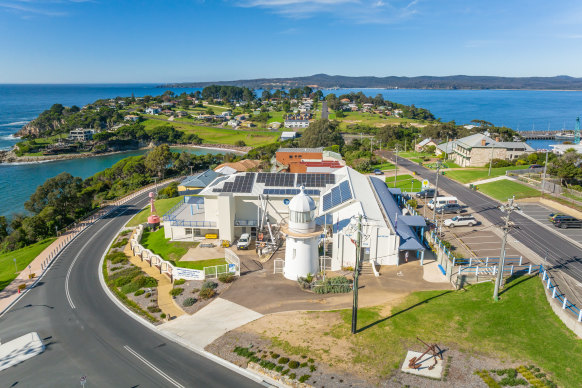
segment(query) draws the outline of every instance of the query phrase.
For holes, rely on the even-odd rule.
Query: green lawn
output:
[[[506,202],[508,198],[513,196],[517,199],[533,197],[539,197],[542,193],[538,190],[517,182],[508,180],[502,180],[478,185],[478,190],[502,202]]]
[[[394,164],[393,164],[389,162],[385,162],[380,164],[374,165],[371,167],[374,169],[386,170],[393,169],[395,168]]]
[[[234,130],[226,128],[221,128],[209,127],[179,122],[168,122],[151,119],[141,122],[148,130],[157,126],[169,124],[178,130],[188,133],[194,133],[204,140],[204,143],[213,144],[233,144],[240,140],[244,141],[246,145],[256,147],[269,144],[275,142],[280,136],[279,132],[256,131],[251,129],[245,130]]]
[[[385,178],[386,183],[389,188],[400,188],[402,191],[415,192],[421,191],[422,187],[422,182],[414,178],[410,175],[405,174],[403,175],[398,175],[396,178],[396,183],[394,177],[389,177]]]
[[[144,231],[141,241],[141,245],[162,257],[165,261],[178,261],[181,257],[185,255],[189,248],[196,246],[198,243],[190,242],[172,242],[164,237],[164,230],[163,227],[154,232]]]
[[[350,127],[350,125],[357,124],[372,126],[377,127],[381,127],[385,125],[389,125],[405,123],[422,123],[422,121],[411,119],[405,119],[392,116],[381,116],[377,114],[366,112],[344,112],[345,117],[341,118],[337,118],[334,111],[330,111],[330,119],[334,119],[340,121],[340,130],[343,132],[352,132],[359,133],[359,131],[353,131]]]
[[[22,270],[26,269],[29,264],[47,247],[56,239],[50,238],[29,246],[13,251],[1,254],[0,257],[0,291],[4,289],[7,285],[11,283]],[[14,259],[16,259],[17,272],[15,273]]]
[[[158,215],[161,217],[174,206],[179,202],[183,200],[183,195],[178,197],[163,199],[155,200],[155,205]],[[150,210],[149,205],[142,210],[131,219],[127,225],[129,227],[137,226],[140,224],[147,222],[147,218],[150,214]]]
[[[529,167],[527,166],[512,166],[508,167],[492,168],[491,171],[491,175],[488,175],[488,168],[467,168],[460,170],[456,170],[446,171],[446,176],[450,178],[458,181],[462,183],[468,183],[476,181],[495,177],[505,175],[506,171],[509,170],[524,169]]]
[[[202,270],[206,267],[210,267],[218,265],[227,264],[226,260],[223,258],[216,259],[212,259],[196,261],[175,261],[175,265],[178,267],[193,269]]]
[[[412,293],[401,303],[387,312],[382,306],[358,309],[358,335],[350,334],[351,310],[340,310],[342,321],[322,333],[324,343],[332,343],[338,339],[348,342],[350,352],[347,356],[352,360],[354,369],[365,368],[373,371],[381,378],[385,378],[399,368],[408,350],[412,348],[416,350],[423,348],[416,336],[428,343],[436,343],[443,349],[454,348],[471,355],[484,355],[497,359],[527,365],[531,363],[552,374],[559,386],[568,387],[580,386],[582,379],[582,342],[559,319],[548,305],[541,282],[537,277],[524,276],[508,282],[499,302],[492,301],[493,284],[489,282],[467,287],[460,291],[428,291]],[[285,343],[286,350],[298,354],[310,346],[295,347]],[[325,352],[312,349],[310,355],[314,358],[326,358]],[[337,314],[335,311],[315,314]],[[468,369],[467,374],[475,372]],[[272,338],[275,344],[278,338]]]

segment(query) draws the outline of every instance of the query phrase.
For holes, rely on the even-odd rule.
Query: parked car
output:
[[[417,198],[434,198],[436,193],[436,195],[438,195],[433,188],[429,188],[431,189],[425,189],[420,191],[415,194]]]
[[[544,166],[537,164],[533,164],[528,167],[531,169],[537,168],[541,168]]]
[[[380,169],[376,169],[373,171],[375,175],[382,175],[384,174],[383,171],[380,170]]]
[[[446,214],[455,213],[460,214],[463,210],[462,206],[457,203],[448,203],[450,204],[445,204],[440,207],[436,208],[436,213],[441,214]]]
[[[469,215],[464,215],[466,216],[456,216],[450,219],[446,219],[443,224],[451,228],[458,226],[471,226],[471,227],[477,224],[478,222],[473,216]]]
[[[553,221],[554,225],[554,226],[562,228],[582,228],[582,220],[576,218],[571,216],[565,215],[561,215],[554,217]]]
[[[249,247],[251,243],[251,237],[249,233],[243,233],[238,240],[237,245],[237,250],[244,250],[249,249]]]
[[[565,216],[565,214],[561,213],[550,213],[548,216],[550,222],[553,222],[555,217],[560,216]]]

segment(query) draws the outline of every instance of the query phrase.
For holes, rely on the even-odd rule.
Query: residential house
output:
[[[524,142],[501,142],[498,137],[494,140],[483,134],[478,133],[457,140],[452,148],[452,152],[448,154],[448,157],[461,167],[467,167],[484,166],[493,159],[514,160],[525,153],[535,153],[534,149]]]
[[[145,113],[148,114],[152,115],[156,115],[162,112],[160,108],[156,106],[153,106],[151,107],[146,108]]]
[[[183,180],[178,186],[178,191],[180,195],[197,194],[204,188],[218,177],[222,176],[222,174],[211,170],[206,170],[206,171],[190,176]]]
[[[244,172],[252,170],[256,170],[260,165],[262,161],[258,160],[245,159],[237,162],[223,163],[217,166],[213,171],[220,173],[224,175],[229,175],[240,172]]]
[[[420,142],[416,144],[415,149],[417,152],[421,152],[422,151],[426,148],[432,146],[438,146],[438,142],[434,140],[429,138],[426,138]]]
[[[124,121],[131,121],[135,122],[139,120],[139,116],[135,115],[128,115],[124,116]]]
[[[71,130],[69,135],[69,139],[72,141],[76,141],[83,142],[87,141],[92,140],[92,139],[94,132],[92,129],[88,129],[78,128],[77,129]]]

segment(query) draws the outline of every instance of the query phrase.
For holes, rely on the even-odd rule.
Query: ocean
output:
[[[469,124],[472,119],[486,120],[496,125],[503,125],[518,130],[548,130],[573,129],[576,117],[582,112],[582,91],[533,91],[511,90],[407,90],[363,89],[363,93],[370,96],[382,94],[387,100],[428,109],[438,118],[444,121],[454,120],[457,124]],[[92,85],[0,85],[0,149],[9,149],[19,140],[11,136],[28,122],[55,103],[60,103],[66,106],[75,105],[81,106],[102,98],[113,98],[119,96],[141,96],[162,94],[166,89],[157,88],[154,84],[98,84]],[[137,153],[132,152],[121,154],[91,158],[22,165],[0,165],[0,216],[23,211],[23,205],[33,191],[47,179],[64,171],[85,178],[112,165],[122,158]],[[358,93],[359,89],[324,90],[324,94],[333,93],[339,95],[353,91]],[[551,141],[531,141],[535,148],[548,148]],[[178,94],[184,92],[188,93],[201,89],[195,88],[177,88],[172,90]],[[206,153],[206,149],[195,152]]]

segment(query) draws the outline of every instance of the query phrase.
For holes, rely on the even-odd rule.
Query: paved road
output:
[[[543,258],[547,255],[548,262],[555,268],[562,270],[579,282],[582,282],[582,250],[577,246],[521,215],[513,213],[510,220],[517,226],[509,232],[511,236],[531,249]],[[499,226],[503,224],[502,218],[503,213],[498,209],[499,203],[480,193],[472,190],[459,183],[440,175],[439,180],[439,188],[458,198],[462,202],[472,208],[475,213],[479,213],[492,223]],[[406,159],[398,158],[398,164],[428,180],[434,185],[437,172],[428,169]],[[380,155],[394,161],[394,155],[388,151],[379,151]]]
[[[135,199],[106,218],[97,222],[74,240],[35,288],[30,291],[9,311],[0,318],[0,339],[4,342],[32,331],[37,331],[48,347],[44,353],[16,366],[0,372],[1,387],[80,387],[80,376],[87,376],[87,387],[256,387],[260,385],[202,357],[162,337],[125,314],[108,298],[99,283],[98,274],[100,258],[112,239],[128,219],[148,202],[145,195]],[[68,281],[68,298],[65,285]]]

